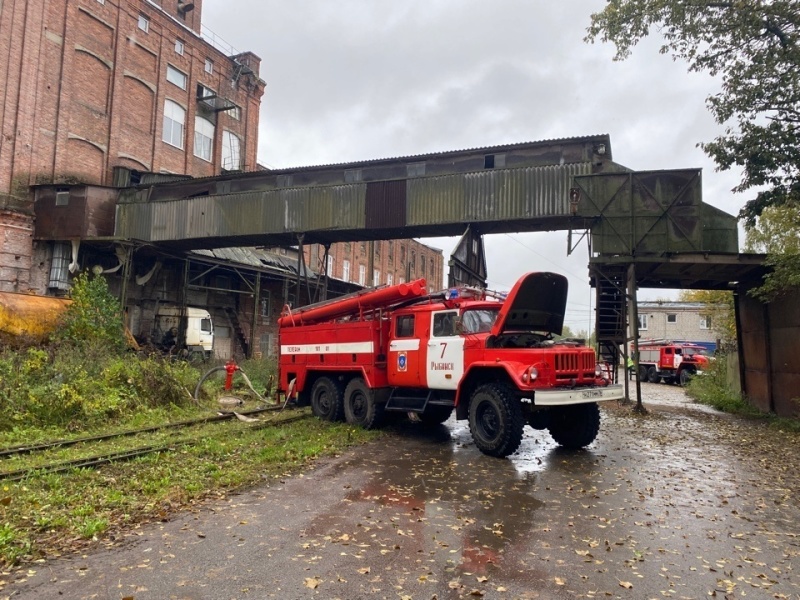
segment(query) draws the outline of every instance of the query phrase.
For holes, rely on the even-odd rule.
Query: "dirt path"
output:
[[[633,415],[628,406],[606,405],[600,435],[589,450],[572,453],[557,449],[546,433],[527,429],[521,450],[509,460],[492,459],[477,452],[463,423],[452,422],[432,432],[406,426],[380,440],[289,480],[235,496],[163,524],[144,527],[116,545],[85,556],[49,561],[15,577],[0,592],[0,598],[135,599],[343,598],[439,599],[448,598],[787,598],[800,599],[800,474],[800,438],[692,405],[679,387],[643,384],[647,416]]]

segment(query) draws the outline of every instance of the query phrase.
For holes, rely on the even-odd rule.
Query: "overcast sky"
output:
[[[703,168],[703,200],[734,215],[749,197],[729,192],[738,181],[739,172],[720,173],[696,145],[721,133],[706,109],[705,98],[718,88],[709,76],[687,72],[686,65],[659,54],[657,38],[642,44],[626,62],[613,62],[613,46],[583,42],[591,13],[602,9],[606,0],[400,0],[204,0],[203,24],[239,51],[250,50],[262,58],[261,76],[267,84],[260,115],[259,162],[273,168],[327,164],[604,133],[610,134],[613,160],[635,170]],[[587,281],[588,252],[585,242],[568,258],[567,231],[488,236],[486,240],[489,287],[507,290],[524,271],[553,270],[570,277],[569,305],[565,322],[574,330],[589,330],[593,317],[593,296]],[[444,251],[446,263],[456,238],[426,238],[422,241]],[[639,299],[676,298],[676,292],[641,290]]]

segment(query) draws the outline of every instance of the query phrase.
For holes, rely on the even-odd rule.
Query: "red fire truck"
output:
[[[623,398],[622,385],[613,385],[596,362],[594,350],[575,341],[554,341],[562,329],[567,296],[567,279],[561,275],[542,272],[523,275],[505,298],[477,289],[456,289],[427,294],[424,279],[398,285],[374,289],[298,309],[285,308],[279,322],[279,389],[302,405],[310,404],[315,415],[328,420],[342,419],[367,428],[376,427],[386,411],[416,413],[424,423],[441,424],[455,411],[457,419],[467,419],[477,448],[490,456],[505,457],[519,449],[525,423],[536,429],[548,429],[555,442],[574,449],[590,444],[598,434],[600,418],[597,402]]]
[[[710,359],[704,347],[694,344],[664,340],[642,340],[639,344],[639,376],[641,381],[673,383],[677,383],[683,386],[696,374],[703,371],[708,366]]]

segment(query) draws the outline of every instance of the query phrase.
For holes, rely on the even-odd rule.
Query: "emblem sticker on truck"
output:
[[[397,360],[398,372],[405,372],[407,369],[407,357],[405,352],[399,352]]]

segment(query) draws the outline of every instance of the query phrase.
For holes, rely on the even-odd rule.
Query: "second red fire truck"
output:
[[[675,383],[683,386],[694,376],[705,369],[711,359],[707,354],[705,348],[696,344],[669,341],[665,340],[641,340],[639,344],[639,377],[641,381]]]
[[[607,372],[598,366],[594,350],[575,341],[555,341],[562,331],[567,295],[567,279],[560,275],[545,272],[524,274],[504,298],[478,289],[455,289],[429,294],[424,279],[389,287],[378,288],[298,309],[285,309],[279,321],[279,384],[282,391],[302,404],[310,404],[315,415],[328,420],[344,420],[368,428],[376,427],[386,411],[416,413],[424,423],[441,424],[455,411],[456,419],[468,419],[473,440],[482,453],[503,458],[519,449],[525,423],[536,429],[548,429],[555,442],[574,449],[590,444],[599,432],[600,416],[597,402],[624,398],[623,386],[612,384]]]

